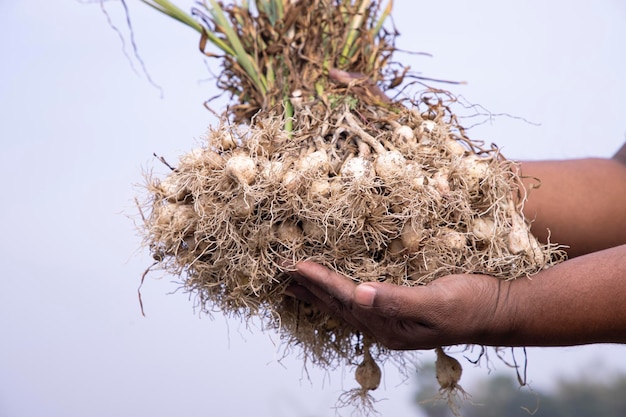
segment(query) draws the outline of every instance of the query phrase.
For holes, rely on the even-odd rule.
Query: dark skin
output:
[[[384,283],[357,283],[314,262],[299,262],[293,275],[294,283],[286,290],[288,294],[310,303],[339,318],[391,349],[414,350],[461,344],[477,344],[489,346],[565,346],[595,343],[626,343],[626,142],[613,158],[592,158],[575,160],[523,162],[521,168],[524,176],[541,178],[541,187],[531,191],[531,196],[524,208],[524,215],[533,221],[531,231],[544,243],[550,229],[550,240],[569,246],[569,260],[543,271],[528,279],[505,281],[484,275],[452,275],[440,278],[427,285],[408,288]],[[526,185],[535,183],[529,178]]]

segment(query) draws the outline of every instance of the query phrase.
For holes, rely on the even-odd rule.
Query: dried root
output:
[[[306,304],[283,295],[283,290],[288,283],[283,267],[305,259],[314,260],[359,282],[382,281],[405,286],[421,285],[453,273],[483,273],[506,279],[530,276],[565,258],[555,245],[541,245],[531,234],[521,211],[525,196],[515,164],[503,158],[497,149],[483,149],[469,139],[441,101],[420,100],[414,107],[427,106],[423,111],[362,106],[357,113],[348,104],[339,102],[331,111],[301,109],[294,119],[294,131],[286,132],[280,115],[260,114],[251,126],[222,124],[208,132],[206,145],[183,156],[169,177],[148,179],[149,199],[144,231],[145,242],[162,269],[181,278],[186,289],[196,295],[200,306],[207,311],[216,310],[245,319],[260,315],[268,329],[278,329],[287,348],[297,344],[307,360],[327,370],[352,360],[361,340],[355,330]],[[346,405],[356,398],[371,406],[370,390],[379,384],[380,372],[367,348],[356,375],[362,386],[341,399]],[[455,373],[461,370],[440,351],[438,357],[438,376],[449,399],[462,392]],[[374,344],[380,361],[395,355]]]
[[[355,378],[361,387],[344,392],[337,401],[337,408],[352,407],[354,411],[353,414],[360,416],[370,416],[377,415],[374,405],[376,401],[370,392],[377,389],[380,385],[382,374],[380,367],[373,358],[370,351],[371,346],[371,342],[366,342],[363,350],[363,360],[357,367],[355,373]]]
[[[468,395],[459,384],[462,373],[462,366],[456,359],[446,354],[442,348],[437,348],[436,351],[437,358],[435,364],[436,377],[440,387],[438,398],[444,399],[455,416],[459,416],[459,404],[461,399],[467,399]]]

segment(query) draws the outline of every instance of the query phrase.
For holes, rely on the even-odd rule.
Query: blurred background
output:
[[[0,207],[0,417],[136,417],[195,416],[318,417],[335,415],[334,404],[341,391],[355,387],[351,368],[328,373],[303,368],[296,351],[283,359],[278,337],[220,316],[204,317],[170,276],[149,275],[142,289],[146,317],[142,317],[137,296],[141,275],[152,261],[136,232],[137,212],[134,201],[146,170],[163,170],[153,152],[174,163],[181,154],[197,146],[214,117],[201,104],[217,94],[211,73],[217,62],[204,60],[197,50],[197,34],[134,0],[127,0],[134,32],[129,32],[122,3],[113,0],[103,3],[109,17],[98,3],[0,0],[0,174],[4,181]],[[620,0],[529,1],[462,0],[422,1],[396,0],[393,13],[400,50],[428,52],[432,57],[398,52],[396,59],[426,77],[465,81],[466,85],[442,86],[494,115],[470,130],[470,137],[498,144],[509,159],[559,159],[591,156],[609,157],[623,144],[626,132],[626,4]],[[473,415],[513,415],[487,403],[489,398],[509,398],[514,410],[555,403],[557,408],[539,408],[556,417],[559,401],[562,392],[592,393],[601,405],[617,399],[625,391],[626,346],[596,345],[570,348],[528,349],[525,375],[530,387],[518,389],[515,371],[491,355],[491,363],[471,364],[478,352],[451,351],[466,369],[460,384],[482,405]],[[447,415],[443,409],[418,407],[417,401],[431,396],[433,353],[420,351],[404,377],[391,366],[386,367],[382,386],[375,394],[378,410],[385,416]],[[524,362],[524,351],[514,352],[518,363]],[[188,11],[192,1],[177,2]],[[133,56],[132,41],[143,61]],[[113,30],[106,19],[110,18],[120,32]]]

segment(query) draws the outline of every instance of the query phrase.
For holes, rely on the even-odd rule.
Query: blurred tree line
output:
[[[605,381],[583,377],[558,381],[550,392],[537,391],[527,386],[521,386],[515,377],[511,375],[496,374],[485,378],[471,387],[470,397],[460,403],[462,417],[626,417],[626,375],[608,375]],[[418,372],[418,388],[415,399],[423,413],[430,417],[449,417],[453,416],[446,402],[442,400],[432,400],[437,394],[438,388],[434,375],[434,369],[426,367]]]

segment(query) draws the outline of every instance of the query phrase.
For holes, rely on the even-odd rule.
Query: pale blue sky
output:
[[[312,383],[308,383],[295,354],[279,365],[275,340],[256,329],[247,330],[232,320],[199,318],[186,294],[173,292],[177,287],[170,278],[151,276],[142,289],[147,318],[140,315],[136,291],[141,274],[151,261],[134,229],[131,217],[136,215],[133,200],[145,168],[161,169],[152,158],[153,151],[172,161],[195,145],[214,118],[202,107],[203,100],[216,94],[192,31],[129,0],[138,46],[152,78],[162,87],[164,96],[127,62],[116,34],[109,28],[97,4],[87,5],[74,1],[0,1],[0,173],[4,183],[0,208],[0,258],[3,268],[0,285],[0,417],[97,417],[236,416],[275,417],[334,416],[331,408],[341,389],[354,387],[351,370],[324,375],[311,370]],[[626,132],[626,4],[620,0],[576,1],[396,1],[394,17],[401,34],[399,48],[433,53],[434,58],[399,54],[395,58],[428,76],[468,81],[469,85],[451,87],[455,93],[492,111],[520,116],[539,125],[502,117],[470,131],[474,138],[497,143],[509,159],[534,159],[609,156],[623,143]],[[556,377],[597,369],[626,370],[626,346],[595,346],[560,349],[530,349],[528,377],[538,387],[548,387]],[[414,386],[401,384],[400,376],[388,368],[378,407],[386,416],[418,415],[409,401]],[[466,362],[465,388],[470,392],[473,379],[487,375],[487,368],[474,368]],[[124,25],[120,4],[112,0],[106,5],[118,25]],[[421,362],[432,361],[431,353],[419,354]],[[511,372],[497,362],[497,370]]]

